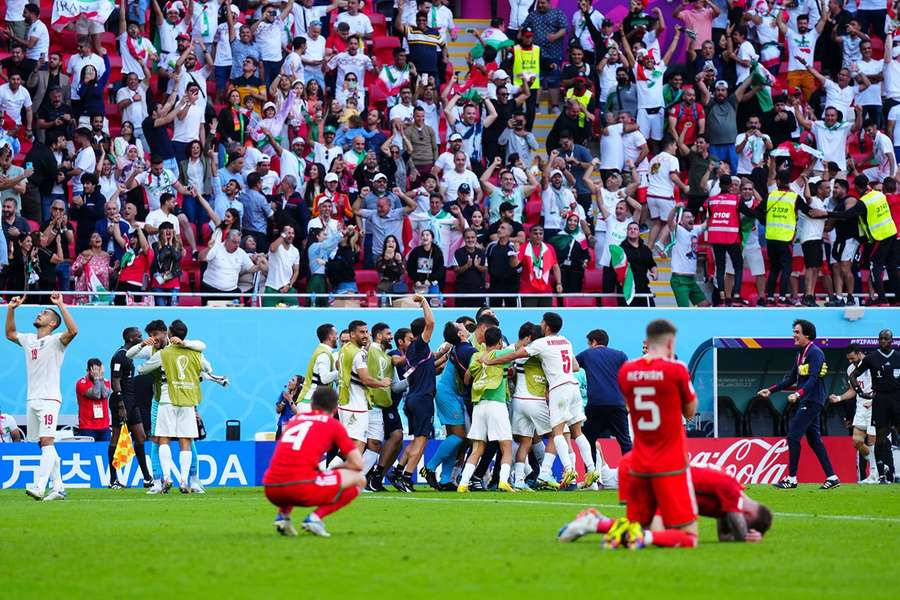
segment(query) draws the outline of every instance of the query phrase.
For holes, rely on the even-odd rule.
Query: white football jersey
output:
[[[27,376],[27,400],[51,399],[61,402],[60,374],[66,347],[61,341],[61,333],[56,333],[39,339],[35,333],[19,333],[17,340],[24,350]]]
[[[871,394],[872,388],[871,372],[868,370],[857,378],[860,388],[864,394],[868,395]],[[857,396],[856,402],[857,400],[856,411],[869,410],[864,407],[863,404],[872,402],[872,400],[861,398]],[[848,377],[856,369],[857,365],[851,364],[847,368]]]
[[[561,336],[550,336],[537,339],[526,346],[525,349],[530,356],[536,356],[540,358],[546,379],[550,390],[564,384],[578,384],[573,374],[573,364],[575,360],[575,354],[569,341]]]

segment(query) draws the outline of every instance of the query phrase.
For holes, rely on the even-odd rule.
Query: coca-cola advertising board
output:
[[[688,438],[687,442],[692,465],[718,468],[732,474],[741,482],[747,485],[776,483],[788,474],[788,446],[785,438],[762,438]],[[836,473],[843,482],[857,482],[856,453],[850,437],[835,436],[822,438]],[[802,444],[798,476],[799,483],[821,483],[825,476],[814,454],[804,440]],[[617,465],[621,455],[618,445],[613,439],[605,439],[600,442],[606,461],[613,466]]]

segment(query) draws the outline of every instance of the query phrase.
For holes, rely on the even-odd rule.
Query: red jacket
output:
[[[109,403],[108,399],[96,400],[87,397],[87,392],[93,387],[94,382],[86,375],[76,382],[76,394],[79,412],[79,428],[84,429],[99,430],[110,428]],[[111,389],[109,380],[104,380],[104,384],[109,393]]]

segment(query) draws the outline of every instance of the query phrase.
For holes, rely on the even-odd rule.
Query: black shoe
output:
[[[415,487],[412,480],[412,475],[404,473],[403,480],[402,478],[403,485],[405,489],[403,491],[407,493],[411,493],[415,492]]]
[[[438,491],[455,492],[457,491],[458,486],[451,482],[447,482],[439,485]]]
[[[774,488],[783,489],[794,489],[798,487],[796,481],[793,481],[786,477],[779,482],[773,485]]]
[[[440,485],[437,480],[435,472],[429,470],[425,467],[422,467],[419,472],[420,476],[424,478],[427,484],[432,488],[439,491],[440,489]]]
[[[147,479],[143,481],[143,486],[146,490],[153,486],[153,480],[151,479]]]
[[[383,492],[387,491],[382,482],[383,478],[383,474],[369,473],[371,474],[367,477],[367,481],[365,489],[370,492]]]
[[[820,487],[820,489],[825,490],[835,488],[840,486],[840,480],[836,477],[831,478],[827,478],[824,483]]]
[[[389,482],[396,489],[401,492],[405,492],[404,480],[402,471],[395,468],[388,473],[387,478]]]
[[[109,489],[124,489],[127,487],[118,481],[115,481],[109,485]]]
[[[802,302],[803,306],[810,307],[816,307],[817,305],[816,301],[814,296],[808,295],[804,295]]]
[[[473,477],[470,481],[469,488],[470,492],[481,491],[485,491],[484,483],[483,483],[482,479],[476,478]]]
[[[195,261],[199,261],[199,252],[198,250],[194,250],[192,253],[192,259]]]

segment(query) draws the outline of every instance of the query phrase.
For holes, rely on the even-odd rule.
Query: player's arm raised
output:
[[[66,328],[66,331],[61,334],[60,341],[65,347],[78,335],[78,328],[71,314],[65,304],[63,296],[58,292],[54,292],[50,297],[51,302],[59,309]]]
[[[140,374],[145,374],[150,373],[162,367],[161,352],[156,352],[148,359],[137,368]]]
[[[487,359],[484,353],[480,358],[480,362],[486,365],[496,365],[505,364],[521,358],[526,358],[531,356],[525,348],[521,348],[512,352],[501,355],[491,359]]]
[[[11,299],[8,304],[5,325],[5,333],[8,340],[14,343],[19,344],[14,314],[16,308],[17,308],[24,302],[25,296],[18,296]]]
[[[425,321],[425,327],[422,333],[421,338],[424,342],[428,343],[432,336],[435,325],[435,320],[430,305],[425,297],[418,294],[414,296],[414,301],[419,303],[422,308]]]

